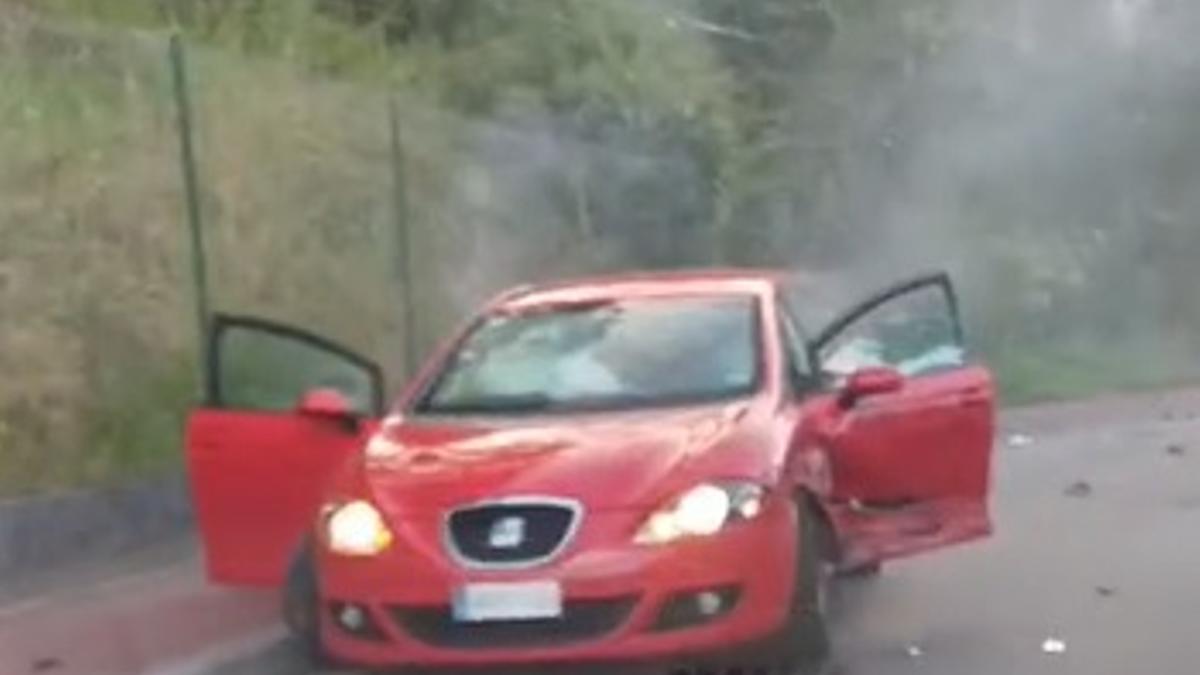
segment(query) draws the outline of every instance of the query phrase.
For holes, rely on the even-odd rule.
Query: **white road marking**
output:
[[[142,675],[205,675],[226,664],[251,657],[267,649],[285,638],[287,630],[281,625],[277,625],[237,640],[224,643],[208,648],[199,654],[182,661],[148,670]]]
[[[49,597],[37,597],[31,599],[0,607],[0,620],[32,611],[49,604]]]
[[[189,581],[199,581],[199,577],[190,574],[190,570],[180,566],[172,566],[166,568],[137,573],[118,577],[94,585],[91,590],[101,593],[136,587],[140,585],[157,586],[158,582],[162,582],[172,578],[183,578]]]
[[[170,579],[183,577],[191,573],[178,566],[172,566],[166,568],[129,574],[102,581],[85,587],[69,586],[57,588],[36,596],[6,604],[0,604],[0,620],[7,619],[37,610],[56,603],[68,606],[83,602],[90,598],[136,588],[157,586]]]

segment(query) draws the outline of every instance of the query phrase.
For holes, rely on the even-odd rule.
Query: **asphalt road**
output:
[[[1200,395],[1193,391],[1169,396],[1155,395],[1038,409],[1006,416],[997,449],[994,506],[998,532],[990,541],[889,565],[878,578],[841,582],[835,600],[835,657],[825,670],[836,675],[955,675],[1120,674],[1191,675],[1200,669],[1200,641],[1195,613],[1200,604],[1200,417]],[[291,649],[281,645],[250,660],[220,670],[221,675],[278,675],[309,672]],[[1030,436],[1030,443],[1010,443],[1015,432]]]
[[[278,601],[274,593],[213,587],[206,584],[193,538],[182,535],[149,548],[100,559],[87,557],[17,578],[0,577],[0,675],[124,675],[137,672],[146,675],[178,675],[202,672],[208,664],[225,662],[233,655],[251,654],[278,640],[283,631],[277,629]]]

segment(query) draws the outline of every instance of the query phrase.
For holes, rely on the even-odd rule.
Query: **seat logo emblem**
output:
[[[494,549],[515,549],[521,546],[525,539],[526,520],[520,517],[504,517],[495,521],[490,528],[488,539],[489,546]]]

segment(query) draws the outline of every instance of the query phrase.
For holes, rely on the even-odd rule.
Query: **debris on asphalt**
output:
[[[1090,483],[1081,480],[1073,483],[1064,490],[1064,495],[1069,497],[1078,498],[1085,498],[1091,496],[1093,489]]]
[[[1116,595],[1117,589],[1114,587],[1099,585],[1095,587],[1095,591],[1098,596],[1107,598]]]
[[[39,673],[51,671],[62,667],[63,664],[61,660],[53,657],[48,657],[35,660],[31,665],[31,671],[35,673]]]
[[[1186,451],[1185,447],[1182,444],[1174,443],[1167,446],[1166,450],[1168,455],[1178,457],[1185,455]]]
[[[907,646],[906,651],[907,655],[911,658],[918,658],[923,656],[923,650],[919,645],[911,644]]]
[[[1046,654],[1062,654],[1066,652],[1066,644],[1063,640],[1053,637],[1049,637],[1042,642],[1042,652]]]
[[[1032,437],[1024,434],[1016,433],[1008,435],[1007,444],[1009,447],[1016,448],[1027,447],[1033,444],[1034,440]]]

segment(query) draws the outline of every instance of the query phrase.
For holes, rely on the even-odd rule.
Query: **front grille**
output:
[[[446,648],[471,649],[561,646],[600,638],[618,629],[628,618],[637,601],[635,596],[615,599],[568,601],[564,606],[563,616],[557,619],[522,621],[502,621],[478,623],[462,623],[454,620],[450,609],[446,607],[392,607],[391,613],[397,623],[414,638],[431,646]]]
[[[579,510],[574,504],[562,503],[531,502],[527,503],[499,503],[463,508],[452,513],[447,520],[448,546],[459,559],[469,564],[498,566],[531,564],[543,561],[553,556],[567,544],[567,540],[577,525]]]

